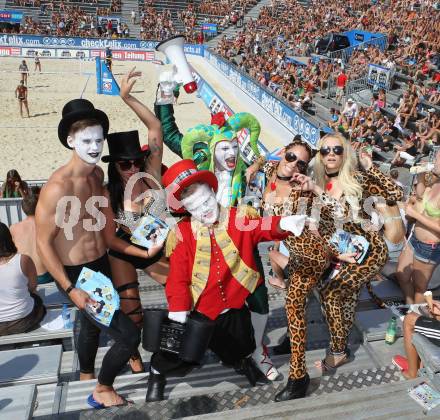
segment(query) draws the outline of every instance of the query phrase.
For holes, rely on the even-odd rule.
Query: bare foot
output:
[[[130,358],[129,361],[130,367],[133,373],[140,373],[145,372],[145,371],[142,360],[139,356],[139,358]]]
[[[401,371],[402,376],[406,379],[408,380],[413,379],[414,379],[417,377],[417,373],[416,375],[412,375],[408,372],[410,371]]]
[[[95,375],[91,373],[80,373],[80,381],[91,380],[95,379]]]
[[[107,407],[124,404],[125,400],[118,394],[116,392],[113,387],[106,386],[98,383],[93,393],[93,397],[98,403],[102,404]]]
[[[285,290],[286,288],[286,286],[285,281],[276,276],[275,276],[268,278],[268,283],[273,287],[278,289],[282,289]]]

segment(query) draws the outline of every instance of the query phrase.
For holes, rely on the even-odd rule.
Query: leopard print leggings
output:
[[[330,332],[330,350],[334,353],[340,353],[345,351],[347,345],[348,337],[354,322],[355,311],[360,291],[363,285],[367,284],[375,275],[379,273],[387,261],[388,253],[386,245],[382,237],[377,232],[365,232],[364,230],[363,234],[370,243],[370,249],[369,254],[365,260],[360,264],[352,264],[344,263],[340,271],[329,281],[320,286],[320,291],[321,301]]]
[[[306,342],[306,305],[307,297],[310,292],[315,286],[325,270],[328,264],[328,256],[326,247],[323,246],[322,241],[306,230],[299,238],[286,240],[286,244],[291,252],[288,268],[290,284],[287,293],[285,306],[288,324],[288,328],[290,337],[291,353],[289,378],[294,379],[299,379],[304,377],[307,372],[305,360]]]

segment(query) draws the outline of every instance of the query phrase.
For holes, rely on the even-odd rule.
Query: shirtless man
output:
[[[120,310],[116,310],[108,328],[92,319],[85,310],[87,304],[91,305],[95,304],[88,294],[74,286],[83,267],[100,272],[111,279],[111,272],[107,252],[109,244],[113,238],[112,247],[124,252],[131,250],[134,255],[144,257],[148,256],[148,251],[139,249],[117,238],[114,233],[107,235],[108,229],[101,230],[106,221],[102,217],[108,205],[105,201],[103,187],[104,174],[101,168],[97,166],[101,156],[105,139],[108,133],[109,121],[105,113],[94,108],[92,103],[84,99],[77,99],[69,102],[63,108],[63,116],[58,128],[58,135],[62,144],[73,151],[69,162],[55,171],[41,191],[36,213],[37,241],[37,248],[43,263],[54,278],[59,288],[66,293],[75,306],[80,310],[81,329],[78,339],[78,354],[80,365],[80,380],[94,379],[94,362],[99,343],[100,330],[105,330],[114,340],[114,344],[104,357],[94,392],[88,398],[88,404],[95,408],[117,405],[123,405],[127,403],[113,388],[115,377],[136,351],[140,342],[140,332],[134,323]]]
[[[11,235],[19,253],[29,256],[34,263],[37,273],[37,284],[45,284],[53,281],[52,277],[43,264],[37,252],[35,225],[35,211],[38,200],[38,194],[29,194],[22,199],[22,209],[27,217],[21,222],[11,225],[10,228]]]
[[[26,110],[28,119],[30,117],[29,112],[27,94],[28,94],[28,90],[26,86],[24,86],[24,82],[22,79],[17,87],[15,93],[16,98],[18,98],[21,118],[22,117],[23,119],[23,104]]]

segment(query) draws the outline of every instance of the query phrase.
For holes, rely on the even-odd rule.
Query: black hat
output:
[[[71,127],[75,122],[86,119],[96,119],[101,123],[104,133],[104,137],[107,137],[109,126],[109,120],[107,116],[103,111],[96,109],[92,103],[85,99],[74,99],[65,104],[62,111],[62,118],[58,127],[58,136],[62,144],[67,148],[71,149],[67,143],[68,134]]]
[[[109,155],[103,156],[102,159],[103,162],[112,162],[122,160],[132,160],[148,156],[151,152],[148,150],[141,150],[139,139],[139,134],[137,130],[132,131],[111,133],[108,136]]]

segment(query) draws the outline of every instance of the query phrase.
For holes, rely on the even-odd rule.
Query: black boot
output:
[[[288,335],[286,335],[282,342],[278,345],[273,347],[272,349],[274,354],[280,355],[283,354],[289,354],[291,351],[290,343],[290,339]]]
[[[151,402],[164,400],[164,390],[166,383],[166,379],[164,375],[160,374],[155,374],[150,371],[147,390],[145,401],[147,402]]]
[[[234,367],[237,373],[244,375],[248,380],[251,386],[262,385],[266,384],[270,382],[266,376],[259,370],[251,356],[243,359]]]
[[[278,393],[275,397],[275,401],[278,402],[290,400],[300,398],[304,398],[310,382],[309,374],[306,374],[303,378],[299,379],[290,379],[289,377],[286,387]]]

